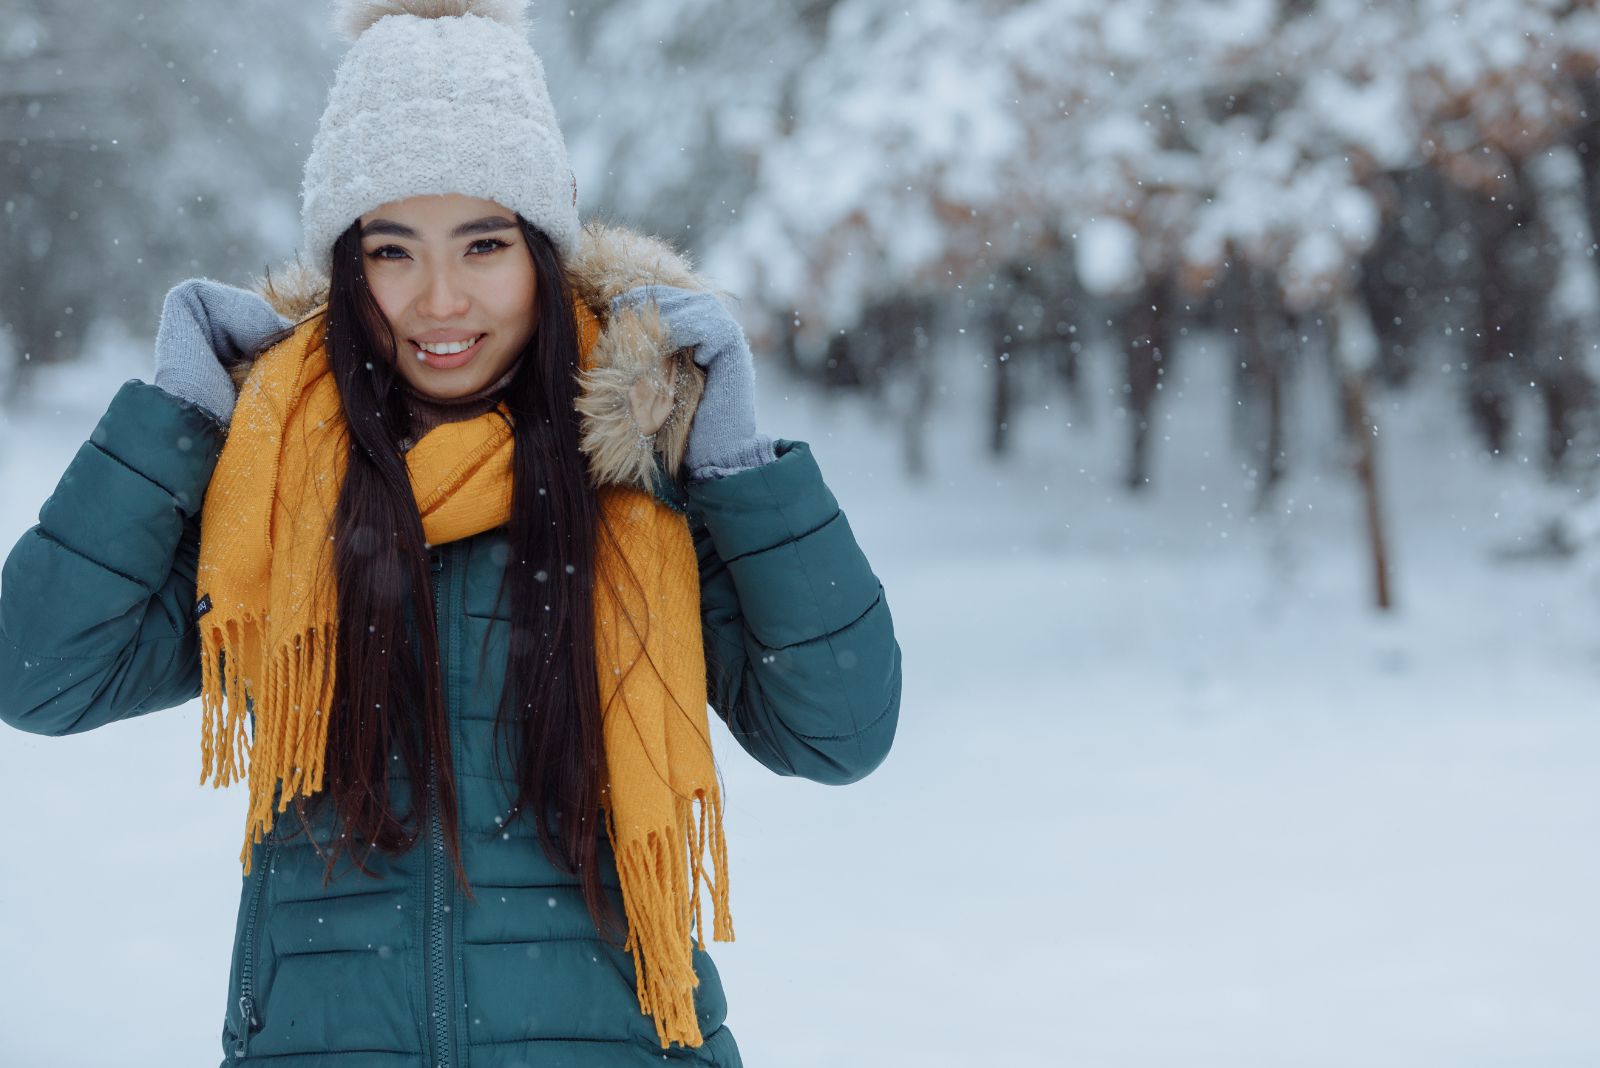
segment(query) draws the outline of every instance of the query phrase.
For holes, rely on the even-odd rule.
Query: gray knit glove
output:
[[[629,290],[612,300],[612,308],[635,307],[654,301],[674,348],[694,348],[693,359],[706,373],[705,388],[691,425],[684,462],[694,480],[716,479],[774,461],[773,441],[756,429],[753,357],[741,327],[712,293],[651,284]]]
[[[155,385],[172,395],[206,409],[225,427],[230,421],[237,393],[226,367],[255,353],[261,342],[290,323],[276,313],[265,299],[254,293],[208,279],[194,278],[180,283],[166,294],[155,345]]]

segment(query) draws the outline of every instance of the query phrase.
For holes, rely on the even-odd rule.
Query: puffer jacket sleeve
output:
[[[39,522],[22,536],[0,569],[0,721],[35,734],[62,735],[83,732],[114,721],[181,704],[200,693],[198,636],[194,621],[201,502],[222,446],[223,429],[208,413],[136,379],[123,384],[87,442],[82,445],[39,514]]]
[[[884,593],[805,442],[779,441],[776,461],[720,479],[689,483],[687,494],[701,570],[703,631],[708,665],[708,699],[743,747],[771,770],[835,785],[857,781],[879,765],[888,753],[898,722],[902,660]]]

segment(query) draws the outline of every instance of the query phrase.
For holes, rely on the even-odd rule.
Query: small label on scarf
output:
[[[198,620],[212,608],[212,602],[208,593],[200,598],[195,607],[194,619]]]

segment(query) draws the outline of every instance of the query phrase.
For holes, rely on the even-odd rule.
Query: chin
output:
[[[471,395],[486,387],[489,383],[478,376],[458,377],[451,372],[434,372],[410,381],[411,388],[418,394],[433,400],[449,400]]]
[[[460,367],[443,369],[432,368],[419,362],[405,369],[402,375],[413,392],[430,399],[445,401],[468,396],[487,388],[506,374],[513,362],[509,360],[492,359],[493,354],[479,354],[479,357]],[[487,355],[491,356],[489,360],[483,359]]]

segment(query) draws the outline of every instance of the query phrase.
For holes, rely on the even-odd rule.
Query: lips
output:
[[[409,342],[413,348],[414,356],[427,367],[440,370],[457,368],[471,361],[480,350],[487,335],[479,335],[472,346],[458,353],[446,354],[431,353],[420,347],[414,340]],[[435,342],[430,341],[429,344],[446,344],[442,341]]]

